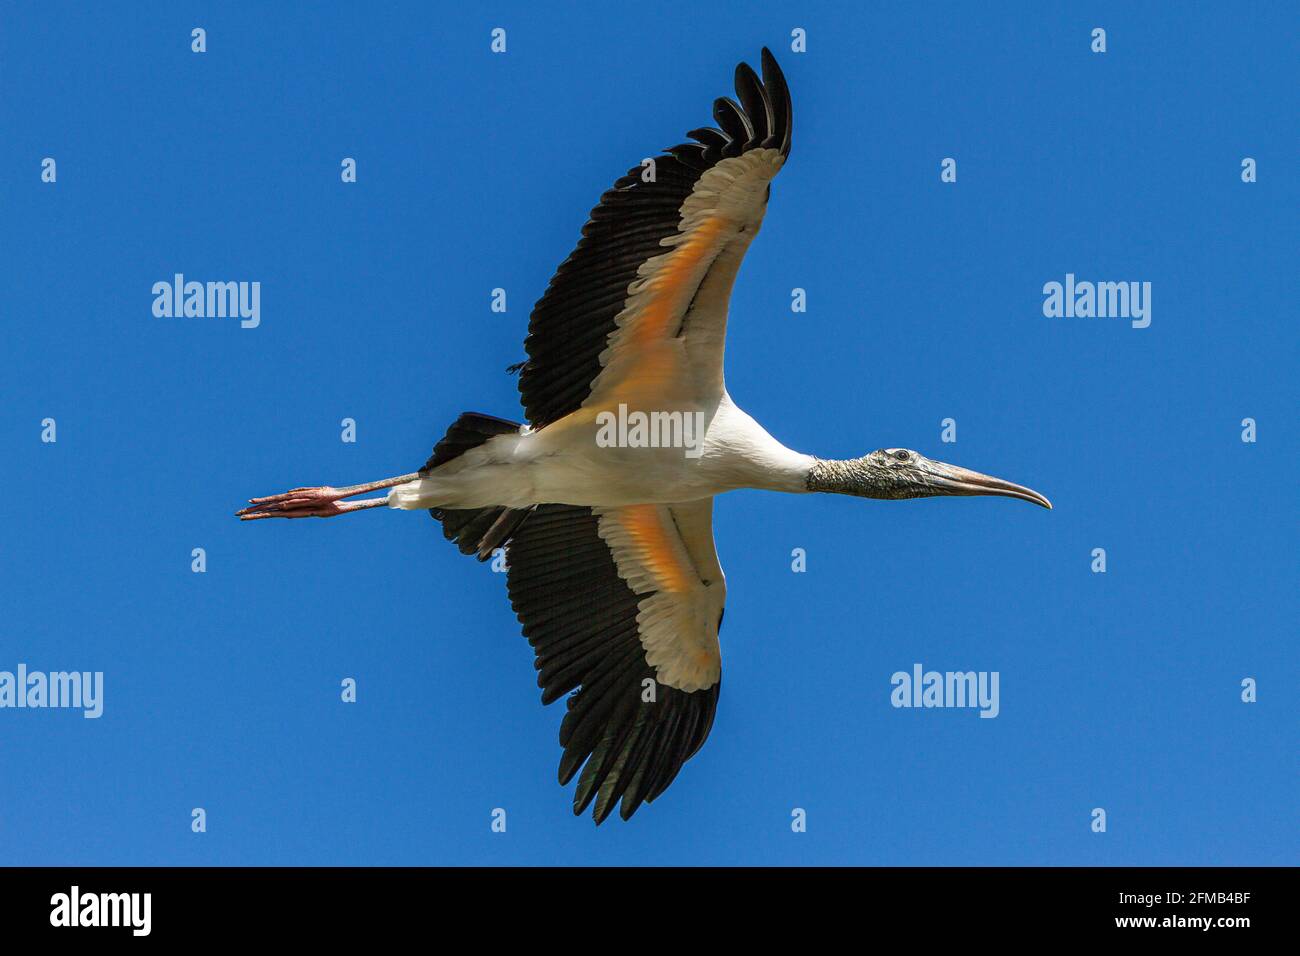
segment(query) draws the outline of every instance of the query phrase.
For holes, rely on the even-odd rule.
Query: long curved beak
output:
[[[919,469],[922,473],[924,482],[932,495],[973,496],[1002,496],[1024,500],[1051,510],[1053,505],[1046,497],[1031,489],[1014,483],[942,462],[927,460]]]

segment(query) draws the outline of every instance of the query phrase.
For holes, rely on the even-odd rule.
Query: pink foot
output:
[[[282,494],[250,499],[250,506],[235,513],[242,520],[274,518],[332,517],[356,511],[386,506],[387,496],[348,502],[342,500],[362,494],[390,488],[420,478],[420,473],[411,473],[392,478],[341,488],[327,486],[296,488]]]
[[[282,494],[250,499],[250,506],[235,513],[242,520],[253,520],[278,517],[283,518],[333,517],[355,509],[357,503],[352,505],[342,503],[348,492],[327,486],[319,487],[297,488]]]

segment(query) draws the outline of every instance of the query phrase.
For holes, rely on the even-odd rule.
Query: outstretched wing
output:
[[[686,134],[695,141],[678,145],[619,179],[591,213],[578,246],[558,270],[531,315],[519,388],[528,419],[536,429],[557,420],[588,403],[618,396],[623,389],[679,387],[687,377],[693,388],[720,394],[727,305],[734,276],[765,212],[770,182],[785,162],[791,143],[791,103],[785,80],[770,51],[762,50],[762,81],[744,62],[736,68],[735,82],[739,103],[724,97],[715,101],[713,114],[719,128],[700,128]]]
[[[684,764],[705,742],[712,725],[720,688],[719,630],[725,599],[725,583],[712,541],[712,498],[695,502],[596,509],[552,504],[538,506],[508,544],[508,591],[526,637],[535,649],[544,705],[574,690],[561,726],[559,780],[565,785],[582,769],[574,796],[574,812],[580,815],[593,800],[595,821],[600,824],[621,800],[621,816],[627,820],[643,801],[652,801],[668,787]]]

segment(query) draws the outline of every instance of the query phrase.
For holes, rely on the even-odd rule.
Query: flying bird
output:
[[[785,164],[791,149],[792,109],[787,83],[770,50],[762,50],[762,79],[744,62],[735,69],[736,100],[724,96],[713,103],[714,126],[691,130],[689,140],[630,170],[601,197],[570,256],[560,265],[530,317],[518,382],[526,424],[468,411],[455,420],[418,472],[347,487],[306,487],[255,499],[237,514],[244,520],[336,516],[374,508],[427,509],[462,552],[486,561],[500,548],[505,551],[509,599],[534,650],[543,705],[569,694],[560,732],[560,784],[579,776],[572,807],[602,823],[619,803],[623,819],[664,792],[710,734],[719,697],[721,668],[719,636],[727,589],[713,539],[713,497],[740,487],[794,493],[826,492],[878,499],[995,495],[1052,507],[1046,498],[1031,489],[895,447],[848,460],[826,460],[786,448],[732,401],[724,383],[723,360],[730,291],[745,253],[761,226],[773,181]]]

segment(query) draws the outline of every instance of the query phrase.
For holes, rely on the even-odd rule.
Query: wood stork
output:
[[[732,401],[724,384],[723,357],[730,291],[745,252],[761,226],[772,182],[790,154],[792,118],[789,90],[774,57],[762,50],[762,80],[743,62],[734,72],[738,101],[719,97],[712,108],[717,127],[692,130],[686,142],[621,177],[593,209],[576,248],[561,265],[531,315],[519,383],[527,425],[475,413],[462,413],[417,472],[343,488],[309,487],[251,500],[241,519],[330,517],[370,508],[429,509],[461,551],[487,560],[498,547],[507,549],[509,597],[535,654],[544,705],[572,692],[560,730],[562,786],[581,770],[573,810],[579,815],[594,801],[593,817],[600,824],[620,801],[624,820],[664,791],[710,733],[720,690],[720,632],[726,589],[711,530],[714,495],[743,487],[795,493],[829,492],[883,500],[943,495],[999,495],[1052,507],[1045,497],[1028,488],[891,447],[845,461],[824,460],[786,448]],[[631,429],[610,441],[612,416],[625,423],[639,412],[654,423],[702,422],[700,440],[688,448],[689,429],[668,430],[670,441],[632,441]],[[384,489],[384,496],[349,502],[357,495]]]

